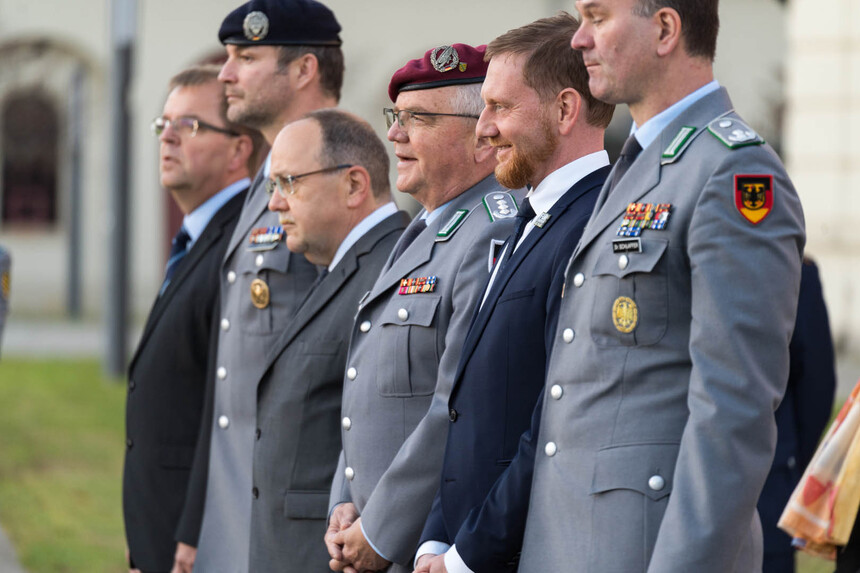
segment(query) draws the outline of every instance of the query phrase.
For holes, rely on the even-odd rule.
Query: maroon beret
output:
[[[452,85],[478,83],[484,82],[488,65],[484,60],[486,45],[475,47],[458,43],[450,46],[441,46],[426,52],[423,58],[412,60],[395,72],[391,79],[388,90],[389,96],[393,103],[400,91],[428,89]]]

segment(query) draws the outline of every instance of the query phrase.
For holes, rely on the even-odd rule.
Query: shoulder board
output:
[[[702,132],[700,130],[697,134],[697,128],[692,126],[682,126],[667,148],[662,152],[661,161],[661,165],[673,163],[678,159],[689,146],[694,139]]]
[[[723,144],[730,149],[735,149],[747,146],[764,144],[766,141],[740,119],[723,117],[712,120],[708,126],[707,130]]]
[[[495,191],[484,196],[482,201],[491,222],[501,219],[508,219],[513,218],[517,215],[518,207],[515,199],[510,193],[501,191]]]
[[[437,233],[435,240],[437,242],[447,241],[460,227],[471,212],[467,209],[458,209],[448,221]]]

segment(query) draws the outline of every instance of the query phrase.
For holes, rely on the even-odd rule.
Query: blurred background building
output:
[[[13,253],[12,322],[59,321],[71,315],[95,324],[103,320],[109,296],[111,164],[111,0],[0,0],[0,243]],[[843,223],[839,212],[850,214],[860,199],[852,199],[852,187],[860,182],[860,101],[860,5],[851,0],[721,0],[722,25],[716,67],[718,80],[730,90],[739,112],[781,153],[799,190],[807,216],[808,252],[819,261],[837,347],[843,353],[860,351],[860,304],[856,300],[854,247],[860,245],[849,219]],[[168,78],[188,65],[217,58],[224,53],[216,37],[220,22],[241,0],[138,0],[129,102],[130,128],[130,308],[133,321],[142,321],[160,284],[169,243],[179,219],[158,180],[158,145],[148,126],[161,110]],[[573,11],[573,0],[435,0],[324,0],[341,21],[347,70],[341,106],[368,119],[384,138],[381,108],[388,105],[387,84],[392,72],[408,59],[418,57],[431,47],[456,42],[483,44],[507,30],[562,9]],[[608,134],[608,148],[617,150],[629,130],[629,114],[621,108]],[[761,285],[762,297],[780,285]]]

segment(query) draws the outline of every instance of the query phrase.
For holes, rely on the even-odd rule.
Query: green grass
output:
[[[0,522],[8,533],[24,567],[32,573],[65,572],[114,573],[126,570],[123,554],[125,545],[121,511],[121,477],[124,442],[123,426],[125,385],[105,379],[97,361],[32,361],[3,359],[0,363]],[[834,564],[806,555],[798,555],[798,573],[831,573]]]
[[[115,572],[124,570],[124,537],[121,510],[121,478],[124,443],[123,425],[125,385],[105,379],[97,361],[31,361],[3,359],[0,363],[0,519],[15,548],[22,564],[29,572]]]

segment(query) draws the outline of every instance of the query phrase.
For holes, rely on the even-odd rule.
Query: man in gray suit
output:
[[[342,430],[343,450],[332,488],[332,514],[326,538],[334,569],[379,570],[394,562],[391,571],[411,571],[411,561],[438,483],[447,428],[447,417],[424,417],[433,400],[445,407],[465,335],[499,249],[511,231],[516,209],[516,200],[497,183],[492,173],[496,163],[491,145],[475,136],[475,124],[483,106],[479,91],[487,69],[483,59],[484,49],[457,44],[429,50],[422,59],[412,60],[392,76],[388,94],[396,106],[386,113],[398,166],[397,188],[418,200],[424,208],[408,227],[368,296],[362,299],[353,331],[344,383]]]
[[[339,422],[344,369],[354,313],[359,300],[372,286],[394,245],[410,218],[392,203],[388,178],[389,162],[385,147],[367,123],[347,113],[332,109],[317,111],[281,130],[272,149],[272,194],[268,209],[278,212],[281,225],[287,233],[287,247],[324,269],[317,283],[265,359],[265,373],[257,386],[257,425],[253,464],[253,497],[250,545],[250,571],[302,572],[325,571],[329,557],[321,539],[325,531],[330,485],[340,449]]]
[[[579,0],[582,24],[571,40],[588,67],[592,94],[606,103],[628,103],[634,122],[633,132],[598,199],[596,207],[568,266],[544,395],[520,571],[667,572],[727,573],[761,570],[761,530],[755,504],[772,462],[776,437],[774,414],[788,378],[788,346],[794,323],[805,234],[800,201],[776,153],[735,113],[728,95],[714,79],[712,68],[718,25],[717,0]],[[511,489],[497,482],[495,494]]]
[[[201,428],[201,444],[210,443],[210,449],[197,447],[189,492],[198,502],[203,514],[196,566],[201,571],[248,571],[250,526],[252,503],[252,472],[258,383],[265,369],[266,359],[317,276],[317,269],[302,256],[291,256],[276,214],[266,210],[269,199],[264,186],[269,174],[268,160],[253,182],[227,250],[221,272],[218,335],[210,374],[214,379],[214,398],[207,406],[208,424]],[[252,0],[227,15],[218,33],[226,49],[228,58],[218,77],[224,84],[228,101],[228,118],[233,122],[258,128],[270,145],[284,125],[316,109],[332,107],[338,103],[343,70],[338,24],[332,12],[314,0]]]

